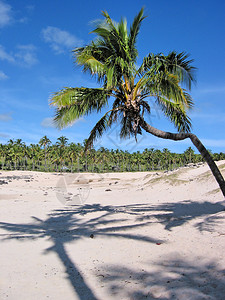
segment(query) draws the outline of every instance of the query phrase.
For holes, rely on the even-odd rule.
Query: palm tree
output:
[[[25,143],[25,142],[22,141],[22,139],[16,139],[16,140],[13,145],[14,149],[17,153],[18,159],[18,167],[21,168],[23,167],[24,169],[24,171],[27,166],[27,147]]]
[[[94,111],[101,112],[103,108],[108,106],[110,100],[114,98],[111,109],[104,114],[91,131],[86,143],[86,149],[92,146],[94,141],[116,122],[120,122],[121,127],[120,132],[120,138],[137,137],[143,130],[160,138],[169,139],[176,141],[190,138],[210,167],[225,197],[225,182],[219,170],[208,152],[196,135],[190,132],[191,128],[191,121],[186,112],[193,106],[192,98],[188,92],[194,80],[194,68],[188,54],[184,52],[180,53],[173,51],[167,55],[150,53],[144,58],[140,67],[136,66],[138,53],[136,43],[141,24],[145,17],[141,8],[128,31],[126,20],[122,20],[118,23],[113,22],[107,12],[103,12],[104,21],[98,22],[93,32],[97,35],[96,39],[86,46],[74,49],[75,62],[86,72],[95,77],[101,86],[100,88],[69,87],[52,94],[51,105],[57,107],[54,120],[59,129],[70,125],[77,119]],[[150,104],[153,100],[165,115],[174,125],[178,133],[166,132],[153,127],[146,122],[145,115],[151,113]]]
[[[40,139],[39,144],[42,148],[42,146],[44,147],[45,155],[45,171],[46,169],[46,162],[47,152],[47,148],[51,143],[50,139],[45,135],[45,136]]]
[[[29,151],[29,155],[28,155],[30,160],[32,161],[32,170],[36,169],[35,168],[34,158],[35,158],[36,145],[34,144],[30,144]]]
[[[8,148],[7,145],[0,144],[0,151],[1,167],[2,171],[4,168],[5,163],[8,149],[6,148]]]
[[[66,146],[68,142],[68,138],[64,137],[66,136],[62,136],[58,138],[56,144],[58,146],[61,148],[65,148],[65,146]]]
[[[73,170],[74,159],[77,159],[79,154],[79,150],[78,145],[74,143],[70,143],[68,147],[67,155],[69,160],[70,160],[71,164],[71,174]]]
[[[62,170],[65,160],[65,155],[66,147],[68,143],[68,138],[64,137],[66,136],[62,136],[57,139],[56,145],[58,148],[59,155],[61,164],[61,170]]]
[[[192,162],[192,158],[194,155],[194,150],[190,147],[188,147],[184,153],[185,158],[186,156],[186,161],[190,163]]]
[[[171,160],[171,152],[166,148],[164,148],[162,154],[163,154],[163,158],[166,170],[167,168],[168,170],[169,164],[169,160]]]

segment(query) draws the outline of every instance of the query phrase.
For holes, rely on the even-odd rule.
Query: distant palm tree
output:
[[[32,170],[36,169],[35,168],[35,160],[37,149],[37,145],[35,144],[30,144],[29,151],[29,157],[32,161]]]
[[[23,139],[16,139],[15,144],[21,146],[25,144],[22,140]]]
[[[70,143],[68,147],[67,155],[70,161],[71,165],[71,171],[72,173],[73,169],[74,160],[78,160],[77,159],[80,154],[79,147],[78,145],[74,143]]]
[[[65,161],[65,157],[66,147],[68,143],[68,138],[64,137],[66,136],[62,136],[58,138],[56,143],[57,149],[58,147],[58,151],[59,159],[56,161],[59,162],[60,160],[61,164],[61,171],[64,166]]]
[[[187,162],[191,163],[192,159],[192,158],[194,155],[194,150],[190,147],[188,147],[184,153],[184,157],[185,156]]]
[[[16,140],[13,145],[14,149],[14,150],[17,154],[18,158],[18,167],[22,167],[23,165],[24,169],[25,169],[27,165],[27,147],[25,143],[25,142],[22,141],[22,139],[16,139]]]
[[[65,146],[66,146],[68,142],[68,138],[64,137],[66,136],[62,136],[58,138],[56,144],[57,146],[61,148],[65,148]]]
[[[14,140],[10,139],[8,142],[9,147],[10,146],[14,145],[15,141],[14,143]]]
[[[2,170],[4,169],[4,165],[5,163],[8,150],[8,145],[6,145],[0,144],[0,152],[1,166]]]
[[[115,122],[121,122],[120,138],[125,138],[139,134],[144,130],[158,137],[177,141],[190,138],[210,167],[225,197],[225,182],[220,172],[209,153],[196,136],[190,132],[191,122],[186,112],[193,106],[191,95],[186,91],[191,89],[192,82],[194,82],[192,61],[186,53],[171,52],[167,55],[161,54],[147,54],[139,68],[136,64],[138,53],[136,43],[141,23],[145,18],[141,9],[128,31],[126,20],[122,20],[118,23],[113,22],[107,12],[103,12],[104,21],[98,23],[93,31],[98,37],[88,45],[74,50],[74,54],[77,64],[83,67],[83,71],[95,76],[102,87],[98,88],[65,88],[54,94],[51,100],[51,105],[56,106],[55,122],[60,129],[71,124],[77,119],[94,111],[99,112],[108,105],[111,98],[115,98],[110,110],[106,112],[93,128],[86,143],[86,150],[99,137]],[[180,133],[165,132],[155,128],[147,123],[144,115],[151,113],[150,101],[154,101]]]
[[[45,135],[45,136],[40,139],[39,144],[42,148],[42,146],[44,147],[45,155],[45,170],[46,168],[47,151],[47,148],[51,143],[50,139]]]

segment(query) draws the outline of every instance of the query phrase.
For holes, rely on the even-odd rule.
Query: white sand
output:
[[[9,172],[0,172],[0,237],[0,299],[28,300],[43,299],[79,299],[83,300],[94,299],[104,300],[117,299],[192,299],[206,299],[225,300],[225,222],[224,199],[215,180],[210,173],[207,164],[198,168],[185,168],[174,172],[90,174],[54,174],[23,171]],[[225,177],[225,161],[219,163]]]

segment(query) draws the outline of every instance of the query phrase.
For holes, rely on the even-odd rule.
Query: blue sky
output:
[[[106,10],[115,21],[119,21],[122,17],[126,17],[129,24],[144,5],[147,17],[142,25],[138,41],[139,61],[150,52],[157,53],[162,52],[166,54],[172,50],[189,52],[194,60],[194,64],[197,68],[196,77],[197,83],[192,89],[191,94],[195,103],[195,107],[190,113],[193,126],[193,132],[200,138],[207,148],[215,152],[225,152],[225,146],[225,35],[225,0],[219,0],[212,1],[194,0],[182,1],[178,0],[112,1],[87,1],[67,0],[62,1],[48,0],[0,0],[0,143],[5,143],[10,139],[21,139],[28,144],[37,142],[46,134],[54,143],[59,136],[64,135],[68,137],[70,142],[84,142],[99,116],[95,114],[77,121],[72,127],[60,131],[53,127],[52,120],[54,112],[49,106],[49,99],[52,93],[66,86],[81,86],[96,87],[96,83],[74,65],[71,52],[75,47],[87,44],[94,38],[94,34],[89,34],[92,29],[92,21],[101,18],[101,11]],[[137,145],[134,140],[120,141],[118,134],[118,128],[115,127],[96,142],[96,147],[118,148],[133,151],[154,147],[160,149],[165,147],[175,152],[181,152],[191,145],[190,141],[175,142],[158,139],[146,133],[140,137]],[[153,105],[153,114],[148,120],[152,125],[162,130],[175,131],[173,127]]]

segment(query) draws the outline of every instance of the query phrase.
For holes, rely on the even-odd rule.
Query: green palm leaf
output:
[[[130,53],[132,60],[136,61],[136,60],[138,53],[136,46],[137,37],[139,32],[142,21],[147,17],[143,16],[144,10],[144,8],[142,8],[136,17],[135,17],[133,22],[130,28],[130,31],[128,39],[128,44],[130,51]]]
[[[54,94],[51,100],[51,105],[57,107],[54,121],[59,128],[63,128],[67,126],[72,124],[77,119],[90,113],[94,111],[100,112],[103,107],[108,104],[108,100],[111,94],[110,90],[99,88],[65,88]]]
[[[86,141],[85,146],[85,151],[89,148],[91,148],[92,147],[95,140],[103,135],[103,134],[109,127],[109,117],[107,112],[96,124],[93,129],[92,129],[88,138]]]
[[[156,102],[160,108],[168,118],[174,125],[178,130],[180,132],[190,132],[191,128],[191,121],[189,117],[187,115],[185,111],[182,106],[178,103],[174,103],[161,96],[158,96]]]

